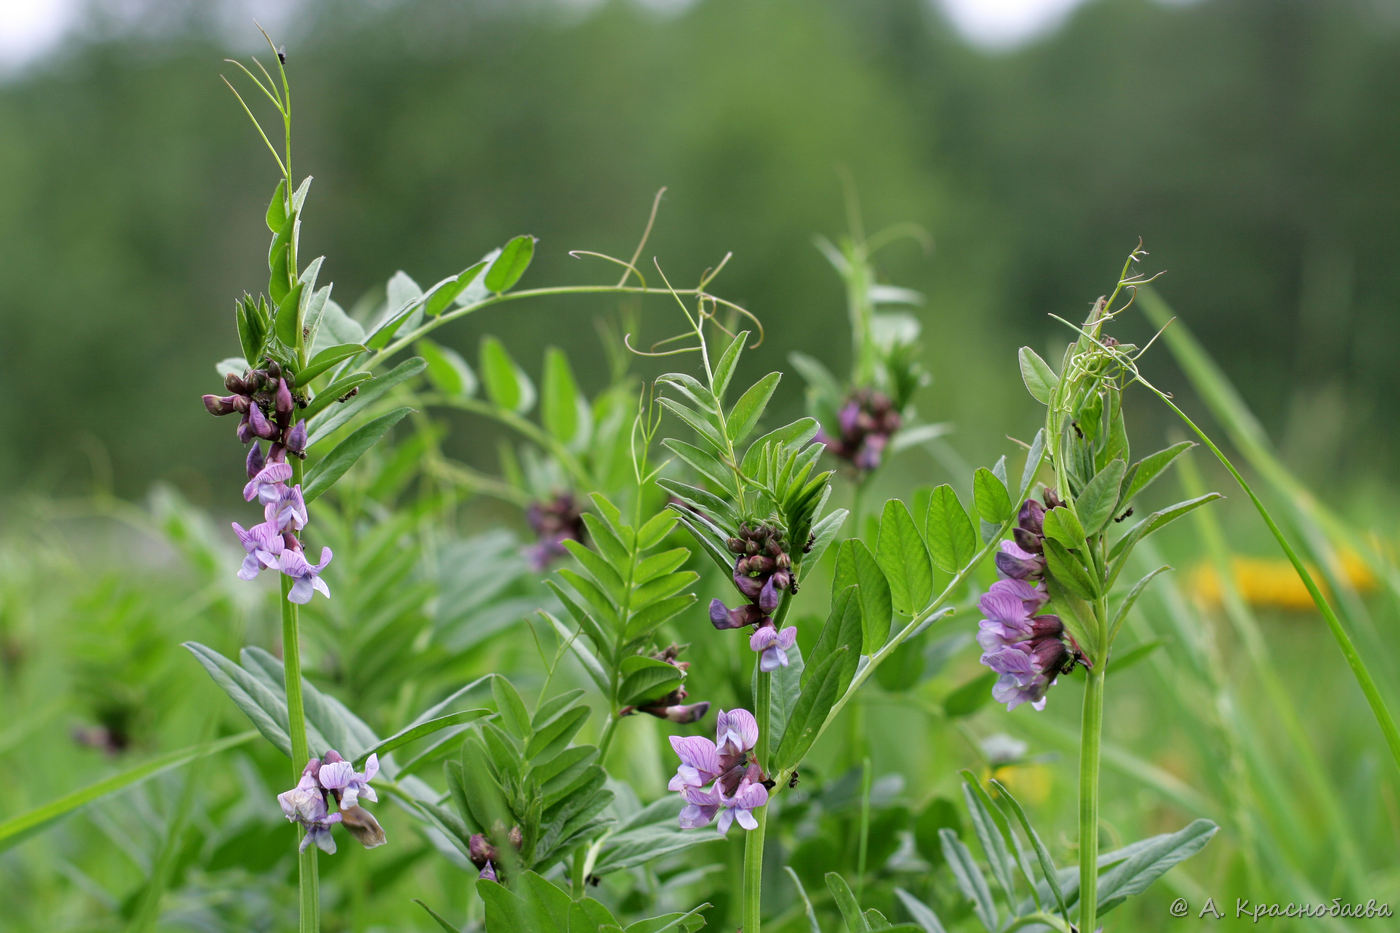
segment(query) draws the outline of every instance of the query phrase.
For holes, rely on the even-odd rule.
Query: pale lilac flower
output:
[[[283,484],[292,477],[292,466],[285,462],[272,461],[267,463],[250,478],[243,491],[244,501],[251,501],[256,498],[264,505],[279,501],[287,491]]]
[[[683,791],[687,788],[699,788],[714,780],[722,770],[716,745],[706,738],[699,736],[670,736],[670,742],[681,763],[668,785],[668,789],[674,791]]]
[[[721,835],[726,834],[731,823],[737,821],[744,830],[754,830],[757,826],[757,821],[751,811],[766,804],[768,800],[768,790],[762,783],[755,783],[745,780],[740,783],[738,789],[732,797],[721,797],[724,808],[719,814],[717,828]]]
[[[478,880],[483,880],[487,881],[498,882],[498,878],[493,865],[489,859],[483,868],[479,871]]]
[[[752,713],[743,709],[735,709],[728,711],[720,710],[717,717],[716,747],[722,756],[741,756],[757,745],[759,735],[757,722]]]
[[[320,578],[319,573],[330,561],[332,557],[331,548],[322,547],[320,563],[313,565],[308,563],[302,550],[289,548],[282,553],[278,565],[281,572],[294,578],[295,582],[288,593],[288,600],[295,603],[304,604],[310,602],[314,591],[320,592],[329,598],[330,594],[327,584]]]
[[[763,672],[771,672],[789,664],[786,650],[792,648],[796,641],[797,629],[793,626],[786,627],[780,633],[774,626],[762,626],[757,629],[750,638],[750,648],[760,653],[759,669]]]
[[[682,789],[682,795],[686,803],[679,815],[679,824],[682,829],[693,829],[705,827],[714,819],[722,804],[721,794],[717,788],[706,790],[688,786]]]
[[[366,761],[365,771],[361,773],[354,772],[352,763],[342,758],[338,753],[332,751],[327,753],[319,771],[319,779],[321,786],[337,796],[342,810],[354,807],[360,797],[372,802],[377,802],[377,793],[369,784],[379,769],[377,754],[371,754]]]
[[[283,531],[298,532],[309,523],[309,516],[300,484],[289,489],[281,485],[279,497],[265,503],[265,519]]]
[[[303,852],[311,843],[331,855],[336,851],[336,844],[330,826],[343,820],[340,812],[328,812],[325,794],[317,778],[320,763],[318,759],[311,759],[304,770],[301,778],[293,789],[279,794],[277,799],[286,818],[292,822],[300,823],[306,831],[298,850]]]
[[[283,536],[274,526],[266,523],[256,525],[246,530],[237,521],[231,524],[247,553],[237,574],[240,579],[249,580],[254,578],[264,569],[275,569],[280,567],[280,559],[285,547]]]

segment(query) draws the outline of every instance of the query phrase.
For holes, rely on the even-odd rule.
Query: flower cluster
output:
[[[735,586],[750,601],[731,610],[719,599],[712,600],[709,611],[712,625],[721,630],[753,625],[755,629],[750,639],[750,648],[760,653],[760,671],[770,672],[788,664],[786,651],[795,644],[797,629],[790,626],[779,631],[772,617],[782,598],[782,592],[794,587],[790,558],[784,547],[782,530],[765,525],[753,526],[742,524],[738,537],[728,538],[727,547],[737,557],[732,575]]]
[[[635,706],[625,706],[618,712],[618,716],[625,716],[640,712],[675,723],[682,724],[697,722],[706,715],[711,704],[707,701],[690,704],[685,704],[688,694],[683,685],[663,696]],[[676,660],[683,647],[672,644],[660,652],[652,654],[652,658],[673,666],[683,673],[688,669],[690,663]]]
[[[1012,709],[1027,701],[1037,710],[1045,708],[1045,693],[1059,674],[1071,671],[1076,663],[1090,664],[1055,614],[1037,615],[1050,597],[1039,582],[1044,577],[1043,520],[1046,509],[1064,505],[1052,491],[1046,490],[1045,505],[1030,499],[1021,506],[1012,541],[1003,542],[995,561],[1002,576],[979,601],[984,617],[979,623],[978,642],[984,652],[980,661],[1000,675],[992,696]]]
[[[293,602],[307,604],[316,590],[329,597],[329,589],[319,575],[331,558],[331,549],[322,547],[320,563],[310,564],[297,535],[310,520],[300,484],[287,486],[294,474],[287,455],[304,458],[308,435],[305,419],[293,421],[296,405],[288,376],[274,360],[266,369],[254,369],[242,377],[230,373],[225,380],[228,396],[203,395],[204,406],[214,415],[242,414],[236,433],[240,441],[251,445],[246,461],[247,482],[242,493],[246,501],[258,501],[264,508],[264,521],[245,530],[237,521],[231,524],[247,554],[237,576],[249,581],[266,569],[277,570],[295,580],[287,597]],[[259,440],[271,441],[265,456]]]
[[[527,510],[527,521],[537,537],[537,543],[526,551],[532,567],[537,571],[544,571],[552,560],[566,556],[568,552],[563,545],[564,540],[583,541],[585,527],[582,521],[582,511],[570,493],[559,493],[549,501],[532,503]]]
[[[885,448],[901,425],[901,418],[892,401],[887,395],[876,390],[862,388],[853,390],[837,414],[839,434],[834,437],[823,430],[817,438],[831,453],[849,462],[859,472],[869,472],[879,467]]]
[[[499,850],[484,833],[474,833],[468,840],[469,857],[473,864],[479,871],[478,879],[499,882],[497,867],[501,860]],[[507,835],[508,840],[517,852],[521,849],[523,842],[523,835],[519,826],[513,826]]]
[[[284,814],[289,821],[302,824],[306,831],[299,848],[304,851],[311,843],[331,855],[336,851],[336,842],[330,831],[333,825],[341,823],[368,849],[385,843],[385,834],[375,818],[358,804],[360,799],[377,802],[377,794],[369,784],[379,769],[377,755],[372,754],[367,758],[364,773],[355,772],[351,763],[334,750],[328,750],[323,757],[309,760],[297,785],[277,798]]]
[[[758,822],[751,811],[767,804],[769,783],[750,752],[758,741],[758,727],[754,716],[745,709],[718,712],[715,743],[701,736],[672,736],[669,741],[682,762],[667,789],[680,792],[686,803],[679,816],[679,825],[686,830],[708,825],[718,815],[717,829],[723,835],[735,821],[745,830],[755,829]]]

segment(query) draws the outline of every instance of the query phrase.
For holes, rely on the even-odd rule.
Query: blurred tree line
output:
[[[1165,295],[1227,366],[1271,432],[1312,477],[1396,453],[1385,412],[1400,389],[1396,217],[1400,215],[1400,124],[1392,118],[1400,85],[1400,20],[1365,0],[1219,0],[1168,6],[1144,0],[1087,3],[1052,37],[1008,53],[967,48],[924,0],[703,0],[669,15],[621,0],[586,9],[553,2],[307,4],[286,33],[297,123],[294,172],[316,176],[303,226],[303,257],[329,256],[321,277],[347,308],[399,268],[428,285],[521,231],[542,238],[527,284],[616,280],[614,269],[567,258],[571,248],[630,254],[655,189],[670,186],[651,247],[674,281],[690,282],[731,249],[736,257],[715,287],[763,316],[770,338],[764,362],[777,368],[791,349],[846,363],[842,290],[811,240],[844,232],[841,172],[853,178],[868,229],[913,220],[934,238],[930,254],[911,241],[882,254],[886,279],[925,292],[926,362],[936,377],[920,404],[933,420],[956,420],[966,451],[980,457],[1023,428],[1014,347],[1058,339],[1049,311],[1077,319],[1143,235]],[[212,361],[236,352],[232,299],[266,282],[264,210],[276,170],[217,75],[230,54],[210,3],[146,2],[152,27],[105,30],[99,17],[63,49],[0,87],[0,374],[6,486],[68,492],[105,484],[130,495],[165,477],[206,503],[220,502],[242,466],[228,426],[205,415],[198,394],[217,388]],[[507,306],[439,332],[471,360],[481,333],[498,333],[534,370],[545,343],[567,344],[592,387],[606,366],[592,320],[617,303],[573,299]],[[646,338],[669,335],[675,312],[660,301],[643,309]],[[476,423],[459,432],[459,450],[492,456]],[[1164,353],[1148,369],[1177,386]]]

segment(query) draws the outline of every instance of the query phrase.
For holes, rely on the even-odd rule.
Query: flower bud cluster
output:
[[[718,712],[715,743],[701,736],[672,736],[669,741],[682,762],[667,788],[680,793],[687,804],[679,814],[679,825],[684,829],[701,828],[718,817],[717,829],[723,835],[735,821],[745,830],[755,829],[758,822],[751,811],[767,804],[770,783],[750,753],[758,741],[758,726],[753,714],[743,709]]]
[[[478,880],[501,882],[496,866],[501,862],[498,848],[485,833],[474,833],[468,840],[469,857],[473,864],[479,871]],[[517,853],[521,850],[523,843],[523,836],[521,828],[517,825],[512,827],[506,835],[509,842]]]
[[[322,547],[320,563],[309,563],[298,535],[310,519],[300,484],[288,486],[294,472],[287,456],[305,458],[308,435],[305,419],[292,420],[297,406],[291,390],[293,379],[273,360],[266,369],[255,369],[241,377],[230,373],[224,382],[230,396],[203,395],[204,406],[214,415],[242,414],[236,433],[242,443],[251,444],[246,460],[247,481],[243,491],[245,501],[257,500],[264,508],[264,521],[245,530],[237,521],[231,524],[247,554],[237,576],[249,581],[266,569],[274,569],[294,579],[287,599],[297,603],[308,603],[316,590],[329,597],[329,589],[319,575],[331,558],[331,549]],[[260,441],[271,441],[265,456]]]
[[[574,497],[568,493],[559,493],[550,500],[531,504],[527,511],[527,521],[537,537],[537,543],[526,551],[531,565],[537,571],[544,571],[551,561],[568,554],[562,543],[566,540],[583,541],[585,529],[582,519],[582,511]]]
[[[697,722],[706,715],[711,704],[708,700],[690,704],[684,704],[689,694],[682,685],[663,697],[635,706],[625,706],[619,711],[618,716],[625,716],[640,712],[675,723],[682,724]],[[683,673],[689,668],[689,662],[678,661],[677,658],[683,647],[672,644],[662,651],[651,655],[652,658],[673,666]]]
[[[879,467],[886,447],[901,425],[901,417],[888,395],[872,389],[858,388],[850,394],[838,413],[838,435],[833,437],[824,430],[819,434],[818,439],[831,453],[849,462],[859,472],[869,472]]]
[[[1045,693],[1059,674],[1071,671],[1076,664],[1090,665],[1056,614],[1037,614],[1050,597],[1041,583],[1045,572],[1043,522],[1045,511],[1065,505],[1052,490],[1045,491],[1044,504],[1030,499],[1021,505],[1012,541],[1003,542],[995,560],[1001,577],[978,602],[985,617],[979,623],[978,641],[984,652],[980,661],[1000,675],[992,696],[1012,709],[1027,701],[1037,710],[1045,708]]]
[[[760,653],[760,670],[770,672],[788,664],[786,651],[796,643],[796,628],[791,626],[779,631],[772,617],[781,601],[783,592],[794,587],[791,558],[785,549],[783,530],[767,525],[752,526],[746,523],[740,526],[739,536],[727,539],[727,549],[737,556],[732,577],[736,587],[749,601],[731,610],[719,599],[712,600],[709,611],[712,624],[720,630],[753,625],[755,629],[750,639],[750,648]]]
[[[385,843],[385,834],[373,815],[358,805],[360,799],[377,802],[377,794],[369,784],[379,769],[377,755],[370,754],[363,773],[355,772],[351,763],[334,750],[328,750],[323,757],[309,759],[296,787],[278,795],[278,801],[286,818],[303,826],[306,831],[299,848],[304,851],[311,843],[331,855],[337,850],[331,831],[333,825],[340,823],[368,849]]]

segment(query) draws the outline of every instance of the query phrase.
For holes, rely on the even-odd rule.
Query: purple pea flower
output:
[[[338,796],[342,810],[356,806],[360,797],[372,802],[377,802],[377,792],[368,784],[378,772],[378,761],[377,754],[371,754],[367,759],[364,773],[354,772],[352,763],[344,759],[337,752],[329,751],[319,770],[319,780],[322,787]]]
[[[264,569],[279,568],[281,556],[285,547],[283,536],[274,525],[263,523],[246,530],[236,521],[231,524],[247,553],[237,575],[240,579],[249,580],[253,579]]]
[[[684,792],[688,788],[699,788],[714,780],[722,770],[716,744],[701,736],[670,736],[670,742],[681,763],[668,785],[668,790]]]
[[[757,745],[759,734],[757,722],[752,713],[743,709],[735,709],[728,711],[720,710],[717,717],[716,730],[716,746],[721,756],[742,756]]]
[[[264,506],[278,501],[286,494],[285,482],[292,477],[292,467],[285,462],[279,462],[274,460],[267,463],[251,476],[243,491],[244,500],[250,502],[257,498]],[[249,464],[251,469],[253,459],[250,451]],[[253,450],[259,449],[255,443]]]
[[[1045,556],[1027,551],[1013,541],[1003,541],[995,558],[997,570],[1006,577],[1019,580],[1040,579],[1045,571]]]
[[[278,795],[278,802],[288,821],[299,823],[307,830],[298,849],[303,852],[312,843],[328,854],[335,854],[336,844],[331,832],[331,826],[342,821],[340,812],[329,812],[326,802],[326,797],[317,777],[321,761],[313,758],[308,763],[295,787]]]
[[[280,494],[273,500],[265,502],[265,520],[283,531],[298,532],[309,523],[309,516],[300,484],[289,489],[280,485]]]
[[[307,562],[303,550],[290,548],[283,551],[278,563],[281,572],[294,578],[295,582],[288,593],[288,600],[295,603],[304,604],[310,602],[314,591],[320,592],[328,598],[330,594],[327,584],[320,578],[319,573],[330,561],[332,557],[331,548],[322,547],[320,563],[313,565]]]
[[[730,629],[759,624],[764,619],[764,613],[759,607],[752,603],[748,603],[731,610],[719,599],[712,599],[709,610],[710,620],[716,629]]]
[[[759,668],[762,672],[771,672],[788,665],[787,649],[792,648],[796,641],[797,629],[793,626],[786,627],[780,632],[773,626],[762,626],[757,629],[750,638],[750,648],[760,653]]]
[[[725,809],[719,813],[717,828],[721,835],[726,834],[732,822],[737,822],[744,830],[754,830],[757,826],[757,821],[752,813],[753,809],[764,806],[768,800],[768,790],[763,784],[751,782],[747,780],[741,781],[735,794],[729,797],[720,796]]]
[[[714,820],[723,803],[719,790],[713,787],[708,790],[688,786],[682,789],[682,796],[686,803],[679,815],[679,824],[682,829],[695,829],[704,827]]]

